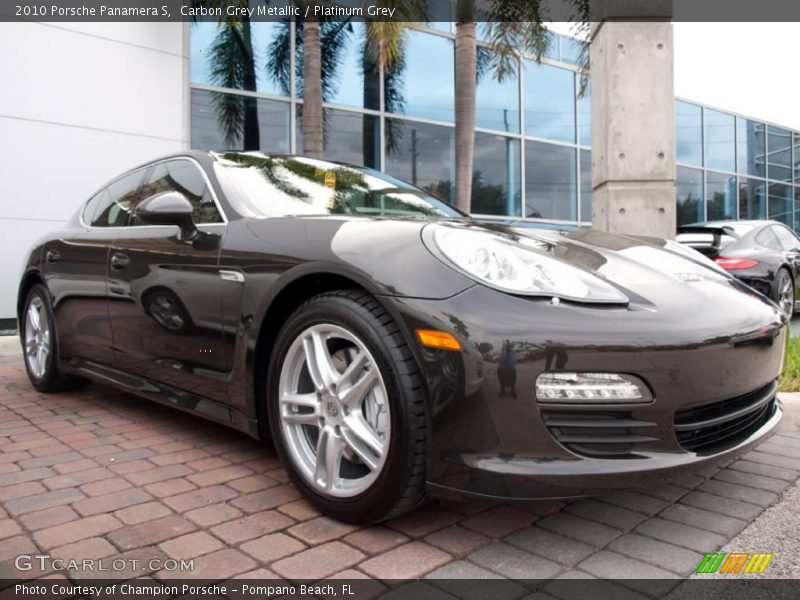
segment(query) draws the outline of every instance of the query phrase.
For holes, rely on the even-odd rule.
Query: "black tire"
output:
[[[328,516],[344,522],[362,524],[379,522],[410,511],[425,502],[426,424],[423,385],[415,361],[396,323],[373,297],[363,292],[349,290],[320,294],[300,305],[283,326],[277,338],[268,369],[267,390],[267,405],[270,429],[279,456],[293,482],[313,504]],[[385,384],[390,404],[391,432],[388,454],[382,470],[372,485],[357,497],[345,498],[324,495],[309,485],[297,471],[288,455],[280,419],[278,403],[280,371],[292,342],[308,327],[321,323],[339,325],[355,333],[365,344],[374,358]]]
[[[61,373],[58,364],[58,341],[55,328],[55,322],[52,309],[52,304],[49,292],[43,284],[36,284],[31,289],[26,297],[23,311],[20,316],[20,337],[24,354],[26,351],[25,347],[26,331],[28,324],[26,316],[31,303],[37,298],[41,301],[43,310],[45,310],[50,324],[50,349],[45,364],[44,372],[39,377],[32,371],[28,361],[24,355],[23,360],[30,382],[38,391],[46,393],[74,390],[84,386],[88,383],[87,379]]]
[[[791,319],[795,311],[794,310],[795,295],[794,290],[794,282],[788,269],[781,267],[776,274],[773,284],[772,298],[783,310],[782,300],[782,290],[788,280],[791,297],[791,308],[784,310]]]

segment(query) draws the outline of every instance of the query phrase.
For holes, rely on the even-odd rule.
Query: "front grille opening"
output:
[[[630,412],[616,411],[543,411],[544,422],[552,436],[561,444],[574,453],[588,457],[610,459],[618,459],[637,458],[637,452],[645,451],[648,444],[660,441],[654,433],[655,423],[634,418]]]
[[[675,415],[675,432],[678,443],[685,450],[705,455],[721,452],[742,442],[766,423],[775,413],[778,381],[776,380],[750,393],[724,401],[678,410]]]

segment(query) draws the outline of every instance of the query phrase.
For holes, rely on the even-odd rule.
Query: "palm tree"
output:
[[[546,54],[550,41],[550,35],[544,24],[544,3],[540,0],[484,0],[480,3],[483,14],[477,19],[476,0],[456,0],[455,87],[456,187],[456,206],[466,212],[470,212],[473,180],[474,140],[477,82],[487,65],[479,64],[479,54],[476,39],[476,20],[485,21],[485,32],[490,48],[487,59],[496,79],[500,82],[516,75],[519,63],[519,57],[522,53],[530,55],[538,62]],[[589,0],[568,0],[574,11],[573,19],[583,27],[589,22]],[[588,54],[584,51],[581,61],[585,71]],[[581,94],[586,89],[586,79],[584,75],[581,84]]]
[[[243,17],[229,17],[218,23],[218,31],[210,50],[211,84],[221,87],[253,91],[257,91],[257,80],[250,19],[245,12]],[[257,150],[260,146],[260,133],[258,121],[257,104],[254,98],[220,93],[213,93],[211,98],[227,144],[231,147],[241,139],[244,150]],[[192,7],[222,8],[230,4],[239,8],[247,8],[250,0],[192,0]]]

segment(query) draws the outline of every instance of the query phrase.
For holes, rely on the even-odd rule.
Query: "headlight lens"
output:
[[[547,244],[525,237],[514,240],[490,233],[466,228],[435,225],[434,242],[443,255],[460,269],[481,282],[506,292],[535,296],[551,296],[574,301],[600,303],[628,303],[628,298],[618,290],[597,277],[547,255]]]
[[[536,400],[541,403],[577,403],[596,404],[647,403],[652,402],[653,398],[646,384],[640,379],[632,375],[612,373],[556,373],[548,372],[538,376],[535,383]]]

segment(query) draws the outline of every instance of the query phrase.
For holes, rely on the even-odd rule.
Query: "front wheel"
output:
[[[293,481],[323,512],[339,520],[355,523],[376,522],[408,511],[424,500],[425,419],[421,380],[408,347],[395,323],[375,299],[361,292],[343,291],[316,296],[299,307],[283,327],[278,337],[269,370],[268,391],[268,408],[271,431],[277,450]]]
[[[795,296],[794,283],[790,274],[786,269],[782,268],[777,273],[774,285],[773,299],[780,307],[783,312],[790,318],[793,316],[795,305]]]
[[[43,284],[35,284],[28,293],[20,321],[20,331],[26,369],[29,379],[35,388],[42,392],[53,392],[79,388],[87,383],[85,379],[63,374],[58,369],[58,342],[55,331],[53,313],[48,290]]]

